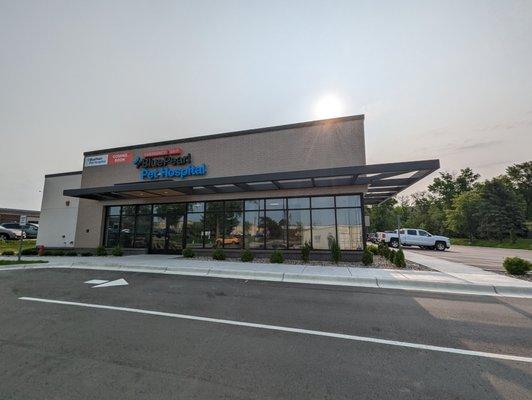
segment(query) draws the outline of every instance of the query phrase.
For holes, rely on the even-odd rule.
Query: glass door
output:
[[[172,212],[167,215],[167,239],[166,248],[167,252],[172,253],[181,253],[183,246],[183,241],[184,237],[183,232],[184,226],[185,212]]]
[[[152,253],[161,253],[165,252],[166,248],[166,232],[167,220],[166,215],[154,215],[152,219],[152,227],[150,251]]]
[[[157,207],[158,215],[153,215],[152,220],[152,229],[150,251],[152,253],[173,253],[180,254],[183,248],[184,234],[185,204],[169,204]]]

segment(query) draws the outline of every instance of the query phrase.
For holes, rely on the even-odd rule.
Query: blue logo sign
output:
[[[196,165],[190,165],[184,168],[175,168],[165,167],[152,170],[143,167],[140,171],[140,178],[143,180],[155,180],[163,178],[179,178],[183,179],[189,176],[196,175],[205,175],[207,172],[207,168],[206,164]]]

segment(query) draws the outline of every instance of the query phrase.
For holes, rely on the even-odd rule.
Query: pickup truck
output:
[[[418,229],[405,228],[400,230],[401,245],[406,246],[417,246],[428,249],[435,249],[439,251],[443,251],[446,249],[450,248],[450,239],[446,237],[433,235],[424,230]],[[399,248],[399,238],[396,230],[394,231],[380,232],[378,235],[379,240],[386,243],[391,247],[395,248]]]

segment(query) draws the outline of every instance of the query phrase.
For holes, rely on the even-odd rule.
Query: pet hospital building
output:
[[[126,253],[180,253],[185,248],[193,248],[196,254],[210,254],[216,248],[223,248],[228,256],[237,256],[244,248],[265,257],[275,250],[281,250],[286,258],[299,257],[301,247],[307,242],[312,246],[311,258],[328,258],[330,245],[336,240],[342,250],[344,259],[359,259],[365,244],[364,206],[381,203],[439,168],[439,160],[408,161],[366,165],[364,129],[364,115],[353,116],[128,146],[85,152],[82,170],[46,175],[37,244],[50,248],[70,248],[82,251],[93,250],[102,245],[109,248],[120,245]]]

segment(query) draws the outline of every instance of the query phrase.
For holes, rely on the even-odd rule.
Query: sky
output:
[[[45,174],[82,169],[83,151],[313,120],[321,117],[365,114],[366,154],[368,163],[392,162],[438,158],[443,171],[455,172],[469,166],[486,178],[501,174],[508,165],[532,159],[532,1],[477,0],[443,1],[156,1],[0,0],[0,207],[40,209]],[[425,189],[433,175],[414,185],[407,193]]]

